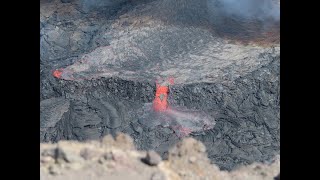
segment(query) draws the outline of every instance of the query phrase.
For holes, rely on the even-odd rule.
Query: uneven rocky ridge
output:
[[[204,145],[192,138],[187,138],[175,145],[169,152],[169,156],[167,160],[162,160],[160,156],[154,151],[137,151],[134,146],[133,140],[127,135],[118,133],[114,140],[110,134],[99,141],[78,142],[72,141],[61,141],[56,144],[40,144],[40,172],[41,180],[78,179],[78,180],[91,179],[102,179],[119,180],[130,179],[153,180],[220,180],[269,180],[276,179],[280,180],[280,162],[279,157],[271,162],[265,164],[255,163],[229,172],[220,170],[216,165],[211,164],[206,154],[206,149]]]

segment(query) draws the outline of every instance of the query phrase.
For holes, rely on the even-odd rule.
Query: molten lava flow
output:
[[[181,107],[169,107],[168,99],[169,89],[169,85],[173,85],[175,79],[171,78],[166,79],[168,80],[163,81],[162,79],[160,83],[156,82],[156,91],[155,98],[152,104],[151,103],[145,106],[145,111],[141,115],[141,123],[144,123],[149,126],[153,126],[168,127],[173,130],[178,137],[181,138],[185,137],[192,133],[202,133],[205,131],[213,128],[215,124],[214,118],[203,113],[198,111],[191,111],[188,109]]]
[[[169,88],[167,84],[163,85],[158,84],[157,80],[156,82],[156,93],[155,98],[153,102],[153,108],[155,111],[162,112],[168,110],[169,106],[168,105],[168,98]],[[169,84],[173,85],[174,81],[174,78],[170,77],[168,80]]]
[[[61,78],[62,73],[63,69],[58,69],[53,72],[53,76],[57,78]]]
[[[168,103],[167,101],[169,90],[168,86],[162,86],[158,84],[156,86],[156,93],[155,98],[153,102],[153,109],[156,111],[166,111],[168,107]]]

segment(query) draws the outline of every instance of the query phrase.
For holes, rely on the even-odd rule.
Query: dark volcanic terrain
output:
[[[279,20],[261,17],[257,18],[230,15],[221,10],[218,0],[79,0],[40,0],[40,74],[41,78],[40,87],[41,95],[40,142],[56,142],[60,140],[80,140],[99,139],[108,134],[115,135],[117,131],[129,134],[134,140],[135,146],[140,150],[155,149],[165,160],[168,156],[168,149],[186,136],[190,136],[202,142],[206,147],[209,159],[223,170],[230,170],[240,165],[246,165],[256,162],[269,161],[280,154],[280,31]],[[174,125],[163,121],[163,115],[153,115],[151,105],[155,95],[155,79],[174,78],[174,84],[170,86],[169,101],[171,107],[183,111],[182,115],[174,119]],[[191,129],[191,133],[184,134],[184,127]],[[275,1],[275,6],[280,5]]]

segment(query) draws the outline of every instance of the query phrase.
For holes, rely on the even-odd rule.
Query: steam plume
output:
[[[236,16],[241,18],[250,19],[269,20],[271,19],[275,21],[279,21],[280,19],[280,1],[278,0],[207,0],[208,8],[213,10],[214,11],[218,9],[220,13],[224,13],[225,15],[232,16]]]

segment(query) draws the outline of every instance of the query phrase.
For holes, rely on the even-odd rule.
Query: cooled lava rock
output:
[[[154,116],[150,116],[146,109],[154,99],[156,87],[155,79],[173,77],[176,83],[170,86],[168,102],[171,107],[179,110],[183,109],[186,113],[195,112],[203,115],[213,127],[204,129],[190,118],[185,121],[175,121],[176,125],[187,125],[180,122],[188,122],[187,127],[192,127],[194,132],[187,134],[203,142],[208,152],[208,157],[222,169],[230,170],[238,166],[257,162],[268,161],[280,152],[280,53],[278,20],[270,18],[255,19],[237,16],[222,12],[218,0],[175,0],[97,1],[74,0],[64,4],[59,0],[40,1],[40,99],[41,113],[40,142],[56,142],[60,140],[79,140],[98,139],[107,134],[126,133],[133,137],[135,145],[138,149],[148,150],[153,149],[165,159],[168,155],[168,149],[180,140],[179,132],[189,132],[189,130],[173,128],[171,123],[167,127]],[[140,116],[144,111],[146,116]]]

